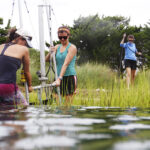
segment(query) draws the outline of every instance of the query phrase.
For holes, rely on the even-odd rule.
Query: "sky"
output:
[[[150,0],[124,0],[126,1],[120,0],[20,0],[21,3],[22,13],[23,28],[28,30],[33,36],[33,42],[32,40],[33,45],[35,48],[39,48],[39,23],[38,10],[38,6],[45,3],[51,5],[53,9],[52,16],[52,34],[53,40],[58,40],[57,35],[57,28],[63,24],[67,25],[72,26],[75,19],[78,19],[80,15],[81,16],[86,17],[86,16],[98,14],[100,17],[104,15],[105,16],[115,16],[115,15],[119,16],[130,17],[131,21],[130,20],[130,25],[134,25],[138,26],[140,25],[145,26],[143,25],[150,21]],[[8,19],[12,19],[11,25],[13,26],[17,26],[18,29],[20,27],[19,23],[18,4],[18,0],[0,0],[0,17],[4,19],[4,26],[6,26]],[[44,40],[48,42],[50,41],[49,37],[48,28],[45,11],[43,11],[44,29]],[[13,17],[12,14],[11,16],[12,12],[13,1],[15,2],[14,6]],[[25,2],[26,2],[29,13],[27,13]]]

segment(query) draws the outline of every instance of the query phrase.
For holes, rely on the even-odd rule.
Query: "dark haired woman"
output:
[[[125,62],[125,66],[127,75],[126,76],[127,86],[128,90],[130,85],[130,79],[132,84],[133,84],[135,79],[136,67],[136,60],[137,62],[136,54],[141,55],[141,53],[137,51],[136,46],[134,43],[135,38],[134,37],[133,35],[128,35],[127,39],[128,41],[129,42],[125,43],[124,42],[126,35],[125,33],[123,36],[122,42],[121,40],[120,46],[124,48],[125,50],[125,56],[124,58]]]
[[[60,90],[62,95],[66,97],[66,104],[71,104],[72,102],[72,97],[73,95],[76,91],[77,83],[77,79],[76,74],[75,65],[77,50],[76,46],[69,42],[70,31],[68,27],[64,26],[58,28],[58,37],[61,43],[61,44],[56,45],[55,47],[51,47],[51,50],[55,52],[56,56],[56,61],[58,78],[54,83],[57,85],[55,86],[60,86]],[[46,57],[46,61],[49,61],[50,57],[50,55],[49,53]]]
[[[22,62],[23,65],[25,76],[27,80],[29,93],[30,92],[32,91],[31,80],[31,76],[29,70],[29,52],[28,47],[31,47],[31,43],[30,43],[32,38],[28,32],[22,29],[11,29],[8,36],[9,36],[8,42],[5,44],[0,45],[0,65],[1,63],[0,70],[0,103],[1,107],[3,105],[21,105],[24,107],[28,106],[27,100],[26,100],[16,84],[16,73],[19,68],[20,68]]]

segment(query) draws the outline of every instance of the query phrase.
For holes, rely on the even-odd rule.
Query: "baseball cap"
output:
[[[32,36],[31,35],[28,31],[21,28],[20,28],[18,29],[17,29],[16,33],[25,39],[27,43],[27,47],[32,48],[31,39],[32,41]]]

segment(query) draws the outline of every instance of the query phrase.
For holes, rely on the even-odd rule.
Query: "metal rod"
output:
[[[52,21],[51,16],[51,7],[50,5],[47,9],[46,7],[47,15],[47,20],[48,18],[47,22],[48,20],[48,24],[50,39],[50,45],[53,46],[52,33],[52,29],[51,25],[52,27],[51,19]],[[52,56],[54,66],[55,74],[55,79],[56,81],[58,77],[57,72],[57,68],[56,64],[55,53],[53,53],[51,54]],[[57,87],[57,92],[59,99],[59,104],[61,104],[61,98],[60,91],[60,87]],[[50,66],[51,64],[51,58],[50,60]],[[48,10],[49,7],[49,12]],[[51,51],[49,52],[51,53]]]
[[[34,90],[46,87],[55,87],[57,85],[53,84],[45,84],[44,86],[40,85],[38,86],[34,86],[33,88]]]
[[[44,31],[43,16],[43,6],[40,5],[38,8],[39,22],[39,34],[40,48],[40,60],[41,72],[41,76],[40,81],[41,79],[41,84],[44,85],[46,80],[48,79],[45,77],[46,72],[45,74],[45,57],[44,44],[45,46],[44,41]]]
[[[26,81],[25,83],[25,93],[26,99],[29,105],[29,96],[28,85]]]
[[[22,17],[23,19],[22,14],[22,7],[21,2],[22,1],[18,0],[18,9],[19,11],[18,15],[19,13],[19,18],[20,28],[24,27],[23,26],[23,22]]]
[[[23,19],[22,14],[22,7],[21,2],[22,1],[18,0],[18,8],[19,14],[18,12],[19,16],[19,22],[20,28],[23,28],[23,22],[22,17]],[[29,95],[28,86],[27,82],[24,83],[25,87],[25,93],[26,99],[29,105]]]

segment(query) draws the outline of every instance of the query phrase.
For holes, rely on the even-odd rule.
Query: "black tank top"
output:
[[[5,44],[4,48],[1,53],[0,56],[0,83],[8,84],[9,83],[14,83],[15,85],[16,81],[16,73],[18,69],[19,69],[21,65],[21,61],[20,59],[9,56],[4,55],[4,53],[9,46],[13,45],[13,43],[7,43],[9,44]]]

